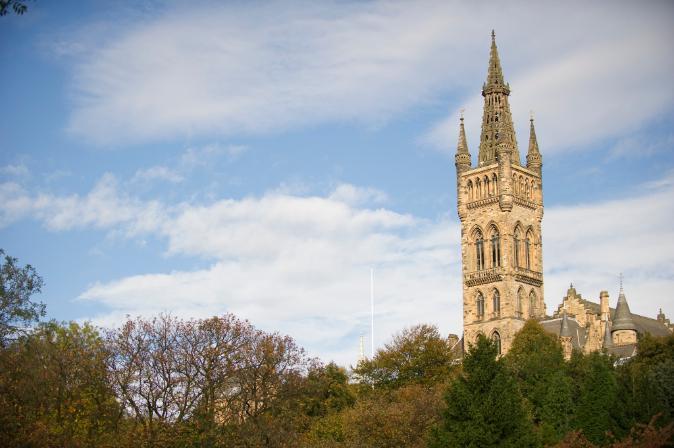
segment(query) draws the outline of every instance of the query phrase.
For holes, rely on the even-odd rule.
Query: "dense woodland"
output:
[[[639,340],[638,355],[624,364],[603,353],[575,354],[566,362],[557,338],[545,332],[537,322],[530,320],[518,334],[508,355],[498,358],[496,347],[484,337],[462,357],[434,326],[420,325],[402,330],[370,360],[361,363],[352,370],[311,358],[288,336],[258,330],[250,323],[229,314],[204,320],[183,320],[164,315],[152,319],[130,318],[115,329],[103,329],[84,324],[44,321],[45,308],[33,300],[44,285],[35,270],[0,252],[0,447],[425,447],[556,446],[560,447],[631,446],[651,447],[672,445],[674,430],[674,336],[659,339],[645,336]]]

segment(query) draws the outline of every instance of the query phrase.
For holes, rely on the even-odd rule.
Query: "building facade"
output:
[[[543,217],[542,160],[537,143],[533,120],[531,122],[526,164],[522,164],[509,105],[510,88],[504,79],[493,31],[487,79],[483,86],[484,107],[477,164],[473,167],[462,118],[455,162],[457,174],[457,203],[461,226],[461,240],[463,267],[463,301],[464,343],[472,344],[480,332],[498,341],[503,351],[507,351],[514,335],[528,318],[539,318],[545,316],[541,234],[541,222]]]
[[[493,30],[486,82],[482,89],[484,103],[477,163],[473,166],[462,115],[455,161],[457,180],[457,209],[461,223],[464,347],[474,344],[478,334],[484,334],[496,341],[501,353],[507,353],[515,335],[528,319],[538,319],[545,329],[559,336],[567,356],[575,349],[587,352],[605,348],[624,358],[632,355],[639,333],[648,332],[659,336],[672,333],[672,326],[661,312],[657,320],[631,314],[621,285],[616,309],[609,308],[608,292],[601,291],[599,304],[586,301],[571,287],[553,316],[547,316],[544,293],[541,223],[543,218],[542,160],[532,117],[525,163],[521,159],[509,105],[510,88],[503,75]]]

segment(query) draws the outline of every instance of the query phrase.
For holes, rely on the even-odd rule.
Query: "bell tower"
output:
[[[479,332],[497,341],[502,354],[508,351],[515,333],[522,327],[527,319],[545,317],[546,310],[543,294],[541,223],[543,215],[542,174],[542,158],[538,147],[533,118],[530,119],[530,135],[526,166],[522,166],[509,104],[510,86],[504,79],[493,30],[487,77],[482,89],[484,104],[477,166],[473,167],[464,127],[464,116],[460,120],[459,138],[455,160],[457,175],[457,207],[461,224],[464,342],[473,345]]]

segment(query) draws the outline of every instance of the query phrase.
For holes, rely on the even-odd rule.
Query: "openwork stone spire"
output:
[[[541,175],[542,160],[537,141],[536,133],[535,131],[533,113],[530,118],[530,134],[528,152],[526,157],[527,163],[527,168],[531,169]]]
[[[520,165],[520,157],[517,145],[508,99],[510,92],[509,86],[504,80],[495,39],[494,31],[492,31],[492,40],[487,78],[482,90],[484,101],[482,128],[478,160],[478,167],[496,163],[498,145],[505,144],[511,151],[511,159],[513,164]]]

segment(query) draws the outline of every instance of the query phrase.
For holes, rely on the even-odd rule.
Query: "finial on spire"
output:
[[[495,33],[494,29],[492,29],[491,36],[492,36],[492,40],[495,41]]]
[[[460,111],[460,120],[462,121],[464,120],[464,116],[465,108],[461,108]]]
[[[624,277],[622,271],[619,275],[620,291],[621,295],[622,294],[624,293],[623,288],[623,279]]]
[[[534,120],[534,111],[532,110],[530,110],[530,121],[533,122]]]
[[[573,284],[571,281],[570,285],[570,289],[573,288]]]

